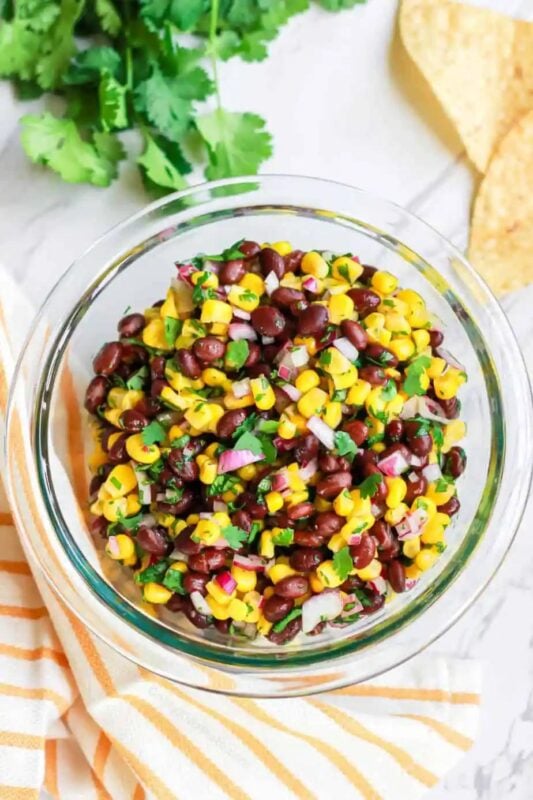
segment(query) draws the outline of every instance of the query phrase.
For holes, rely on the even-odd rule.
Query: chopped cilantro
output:
[[[249,345],[247,340],[240,340],[228,343],[225,355],[225,361],[229,369],[239,370],[245,363],[249,355]]]
[[[248,535],[248,544],[252,544],[261,530],[261,525],[255,520],[252,524],[250,531]]]
[[[332,402],[343,402],[346,400],[347,394],[347,390],[335,390],[331,398]]]
[[[255,427],[257,423],[258,419],[258,413],[252,412],[235,430],[233,434],[233,438],[237,438],[241,436],[244,432],[251,432]]]
[[[285,528],[280,530],[277,534],[273,535],[272,540],[275,545],[282,546],[289,546],[293,544],[294,538],[294,531],[290,528]]]
[[[397,388],[395,383],[393,380],[389,380],[386,385],[382,388],[381,393],[381,399],[387,402],[393,399],[397,394]]]
[[[172,440],[171,445],[172,448],[182,448],[189,443],[191,437],[187,434],[182,435],[182,436]]]
[[[148,369],[146,365],[143,365],[140,369],[130,376],[126,382],[126,388],[130,390],[142,390],[144,386],[145,381],[148,376]]]
[[[181,571],[169,568],[165,573],[162,582],[165,587],[170,590],[181,595],[186,595],[187,593],[183,586],[183,574]]]
[[[222,535],[232,549],[239,549],[243,543],[247,541],[249,535],[246,531],[239,527],[234,525],[229,525],[221,530]]]
[[[413,360],[405,369],[406,378],[404,380],[403,385],[403,389],[408,396],[411,397],[415,395],[424,395],[426,390],[422,385],[420,380],[425,371],[431,365],[431,359],[427,356],[422,355]]]
[[[134,579],[139,584],[143,584],[151,582],[161,583],[169,566],[169,560],[164,559],[150,565],[140,572],[135,573]]]
[[[319,358],[319,362],[321,366],[327,366],[331,364],[332,358],[332,354],[328,350],[324,350],[321,354]]]
[[[112,485],[119,491],[122,487],[122,483],[114,476],[110,476],[109,480]]]
[[[435,446],[439,451],[444,443],[444,435],[442,430],[437,424],[432,427],[432,436]]]
[[[141,433],[141,437],[143,444],[148,446],[165,440],[166,432],[162,425],[157,420],[153,420]]]
[[[449,486],[453,484],[453,480],[447,478],[443,476],[436,481],[435,488],[436,492],[440,493],[448,491]]]
[[[259,432],[272,435],[277,433],[278,428],[279,424],[277,420],[266,420],[260,419],[257,427]]]
[[[250,450],[255,455],[263,456],[263,452],[261,440],[258,437],[247,431],[242,434],[235,443],[233,447],[238,450]]]
[[[278,622],[274,624],[272,630],[276,633],[282,632],[293,619],[299,618],[302,614],[301,608],[294,608],[288,615]]]
[[[171,503],[171,504],[179,502],[182,498],[184,493],[184,487],[177,487],[173,486],[166,489],[165,496],[165,502]]]
[[[354,441],[348,433],[340,431],[335,433],[334,438],[335,448],[340,456],[344,456],[352,460],[357,453],[358,449]]]
[[[243,292],[241,294],[241,299],[245,301],[246,302],[253,302],[259,299],[256,293],[252,291],[249,288],[245,288]]]
[[[444,542],[440,541],[434,544],[434,546],[438,553],[441,554],[447,549],[447,545]]]
[[[220,254],[202,256],[202,260],[216,262],[229,261],[242,259],[244,255],[239,248],[243,243],[245,239],[241,239],[226,249]]]
[[[334,568],[339,578],[343,581],[346,579],[353,568],[353,561],[348,546],[346,545],[333,555],[333,564]]]
[[[140,525],[144,515],[140,513],[130,517],[120,517],[117,524],[122,528],[126,530],[133,530],[137,529]]]
[[[216,477],[212,484],[208,485],[207,490],[207,494],[209,497],[220,495],[229,490],[239,482],[238,476],[223,474]]]
[[[368,438],[366,443],[368,447],[370,447],[375,444],[384,440],[384,433],[376,433]]]
[[[262,495],[267,493],[271,490],[272,486],[272,481],[270,476],[265,476],[267,477],[262,478],[258,485],[256,490],[258,495]]]
[[[368,476],[359,486],[359,491],[362,498],[373,497],[376,493],[383,479],[382,476],[376,473]]]
[[[368,597],[364,590],[360,588],[355,588],[354,593],[364,609],[372,606],[372,601]]]
[[[166,316],[164,319],[164,334],[166,342],[169,346],[173,347],[182,325],[181,321],[172,317]]]
[[[257,437],[259,439],[263,453],[266,463],[271,464],[275,462],[277,458],[278,452],[275,446],[272,441],[267,435],[261,435]]]

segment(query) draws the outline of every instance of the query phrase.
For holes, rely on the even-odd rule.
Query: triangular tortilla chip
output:
[[[444,0],[402,0],[400,15],[400,30],[405,47],[421,71],[457,129],[470,158],[480,171],[485,172],[494,149],[517,121],[533,107],[533,23],[518,21],[492,11]]]
[[[489,284],[496,294],[517,289],[533,282],[533,110],[518,122],[503,140],[492,160],[475,201],[471,232],[469,257],[475,267]]]

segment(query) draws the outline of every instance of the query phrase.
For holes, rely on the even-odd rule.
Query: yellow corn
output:
[[[402,410],[405,403],[403,396],[399,392],[395,397],[386,404],[385,410],[389,419],[398,416]]]
[[[136,493],[130,493],[126,498],[126,516],[131,516],[136,514],[140,511],[141,507],[138,494]]]
[[[194,531],[194,537],[200,540],[204,545],[212,545],[217,541],[221,534],[219,526],[212,520],[200,519],[197,524]]]
[[[241,468],[237,471],[237,475],[243,480],[249,482],[247,481],[253,480],[256,476],[258,471],[256,466],[252,463]]]
[[[363,272],[363,266],[353,259],[347,256],[342,256],[335,259],[332,263],[332,274],[336,279],[344,281],[351,285],[356,282]]]
[[[316,371],[309,369],[305,369],[297,377],[295,381],[296,387],[300,392],[305,393],[318,386],[320,382],[320,377]]]
[[[246,570],[234,565],[231,568],[231,573],[237,584],[237,590],[242,593],[250,592],[254,590],[257,582],[257,577],[255,572],[251,570]]]
[[[230,613],[229,604],[222,604],[218,602],[212,595],[206,596],[206,601],[210,608],[212,614],[215,619],[220,620],[226,620],[230,617]]]
[[[275,584],[287,577],[293,575],[297,574],[296,571],[286,564],[278,562],[272,566],[268,572],[268,576],[274,585]]]
[[[239,282],[239,286],[250,289],[253,292],[260,296],[265,292],[264,280],[261,276],[255,273],[251,272],[247,272],[243,278]]]
[[[446,366],[446,362],[444,359],[437,357],[432,357],[430,365],[427,371],[429,377],[433,380],[437,378],[442,375]]]
[[[135,555],[135,546],[133,540],[128,535],[122,534],[118,534],[118,535],[110,537],[107,542],[105,550],[107,555],[111,557],[114,560],[128,560]],[[117,545],[119,553],[115,554],[112,544]]]
[[[332,428],[336,429],[342,420],[342,403],[335,401],[331,401],[326,403],[322,416],[323,420]]]
[[[259,305],[259,296],[253,291],[237,284],[233,284],[228,294],[228,299],[231,304],[248,312],[255,310]]]
[[[327,393],[321,389],[316,387],[305,393],[298,401],[297,407],[300,414],[307,419],[314,415],[320,415],[322,412],[325,405],[329,398]]]
[[[284,503],[284,499],[280,492],[274,491],[265,494],[265,500],[269,513],[274,513],[282,508]]]
[[[199,478],[202,483],[208,485],[213,483],[217,475],[217,463],[214,459],[207,458],[207,460],[203,462],[200,468],[199,474]]]
[[[223,401],[226,408],[230,410],[248,407],[254,405],[254,399],[252,394],[250,393],[246,395],[241,398],[237,398],[231,393],[227,393],[229,394],[224,395]]]
[[[106,420],[111,423],[114,427],[121,428],[121,424],[120,419],[123,411],[119,408],[115,409],[113,408],[109,408],[105,410],[103,415]]]
[[[361,580],[368,581],[373,580],[378,577],[381,573],[382,567],[381,563],[375,558],[369,565],[361,569],[355,569],[355,573]]]
[[[208,593],[216,602],[222,606],[228,606],[231,601],[236,597],[236,593],[235,589],[231,594],[226,593],[218,583],[214,579],[206,584],[206,589]]]
[[[202,323],[230,323],[233,315],[233,311],[231,305],[222,301],[214,299],[208,299],[202,304],[201,319],[200,317]]]
[[[288,506],[291,507],[300,503],[308,501],[309,495],[308,490],[303,490],[298,492],[293,492],[289,495],[288,502]]]
[[[111,471],[103,485],[109,496],[114,498],[121,497],[127,494],[137,487],[137,480],[134,472],[132,468],[129,464],[121,464],[114,467]]]
[[[444,539],[445,529],[450,523],[451,519],[449,515],[438,511],[426,524],[421,535],[422,542],[426,544],[434,544]]]
[[[345,546],[346,546],[346,541],[342,534],[343,533],[337,533],[330,537],[327,547],[333,552],[337,552]]]
[[[325,372],[331,375],[336,375],[344,373],[352,366],[349,360],[335,347],[329,347],[324,351],[320,357],[320,365]]]
[[[271,629],[273,624],[264,618],[264,616],[260,613],[257,625],[257,629],[259,633],[263,636],[267,636]]]
[[[397,508],[404,499],[407,491],[407,486],[404,480],[400,477],[386,477],[385,480],[388,492],[387,491],[386,503],[389,508],[393,509]]]
[[[195,285],[200,285],[204,288],[218,288],[219,284],[218,278],[216,274],[210,271],[206,271],[198,270],[191,275],[191,282]]]
[[[414,559],[421,549],[420,538],[418,536],[414,538],[404,542],[402,548],[403,553],[407,558]]]
[[[161,454],[158,446],[154,444],[145,444],[142,438],[142,434],[132,434],[126,441],[126,449],[128,454],[133,460],[143,464],[152,464],[159,459]]]
[[[317,351],[317,343],[313,337],[300,337],[296,336],[294,340],[295,345],[301,345],[305,346],[310,356],[314,356]]]
[[[338,495],[333,502],[333,507],[335,511],[339,516],[346,517],[353,512],[355,504],[348,491],[344,490]]]
[[[412,580],[418,580],[422,573],[414,562],[413,564],[409,565],[405,567],[405,574],[407,579]]]
[[[424,549],[415,557],[415,564],[419,570],[423,572],[431,568],[438,559],[439,555],[438,550],[428,549]]]
[[[348,370],[341,374],[335,374],[330,377],[336,390],[350,389],[357,382],[358,376],[357,368],[350,363]]]
[[[268,380],[263,376],[249,380],[255,404],[260,410],[270,410],[275,404],[276,399],[275,394]]]
[[[398,279],[390,273],[385,271],[378,271],[371,277],[371,283],[372,287],[382,294],[387,295],[392,294],[396,289],[398,285]]]
[[[428,487],[425,493],[426,497],[430,498],[438,506],[443,505],[455,495],[456,491],[455,487],[453,483],[449,483],[444,490],[437,491],[435,483],[431,483]]]
[[[326,588],[333,588],[339,586],[344,581],[339,576],[335,568],[332,560],[326,560],[319,565],[316,570],[317,577]]]
[[[453,446],[455,444],[463,439],[466,433],[466,424],[461,420],[454,420],[444,426],[443,433],[444,441],[441,449],[443,453],[447,453]]]
[[[328,304],[329,317],[331,324],[340,324],[343,320],[352,318],[355,309],[353,300],[347,294],[338,294],[331,297]]]
[[[386,401],[382,397],[382,387],[377,386],[370,391],[365,402],[365,406],[369,414],[376,417],[384,411],[386,407]]]
[[[274,242],[270,247],[283,256],[288,255],[293,249],[291,243],[285,240]]]
[[[153,582],[149,582],[144,585],[143,590],[143,599],[147,602],[153,604],[165,604],[172,596],[172,591],[160,584]]]
[[[404,336],[391,340],[391,341],[388,347],[400,361],[406,361],[414,355],[415,351],[415,346],[411,338]]]
[[[372,388],[371,384],[361,379],[356,379],[349,391],[346,400],[347,403],[351,405],[356,405],[360,406],[364,404],[366,399]]]
[[[423,509],[427,514],[429,520],[436,514],[437,510],[435,502],[430,498],[426,495],[421,495],[413,501],[411,506],[411,510],[414,511],[418,509]]]
[[[314,251],[311,251],[304,254],[301,263],[301,270],[303,273],[312,275],[317,278],[322,279],[328,275],[329,271],[328,264],[320,254]]]
[[[454,368],[450,367],[445,373],[439,376],[434,379],[434,387],[437,398],[446,400],[455,397],[460,387],[465,381],[464,373]]]
[[[144,329],[142,334],[143,342],[150,347],[166,351],[174,350],[174,342],[169,342],[165,335],[165,328],[163,319],[159,317],[158,318],[151,320]]]
[[[281,438],[286,439],[292,439],[296,434],[296,426],[293,422],[286,418],[282,416],[279,424],[277,433]]]
[[[309,576],[309,582],[311,588],[314,593],[320,593],[324,591],[326,587],[320,578],[316,573],[317,572],[312,572]]]
[[[428,331],[419,329],[412,332],[412,338],[415,344],[417,352],[421,353],[420,352],[424,350],[429,346],[430,340],[430,336]]]
[[[404,518],[408,511],[408,506],[404,503],[400,503],[396,508],[392,509],[388,509],[385,514],[385,519],[389,524],[394,525],[398,524]]]
[[[266,558],[270,558],[274,557],[275,552],[275,548],[273,542],[272,535],[272,531],[264,530],[261,534],[260,538],[259,549],[259,554]]]

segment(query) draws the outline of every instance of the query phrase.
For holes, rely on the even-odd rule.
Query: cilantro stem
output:
[[[211,7],[209,33],[209,47],[213,76],[215,87],[215,94],[217,109],[218,113],[222,110],[222,106],[218,74],[218,62],[216,44],[217,31],[219,11],[219,0],[212,0]]]

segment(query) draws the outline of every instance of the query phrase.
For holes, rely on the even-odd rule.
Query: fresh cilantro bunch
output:
[[[127,156],[119,134],[133,128],[142,136],[142,150],[136,159],[147,187],[161,194],[186,187],[186,176],[192,169],[191,157],[204,166],[206,177],[212,179],[255,173],[272,152],[271,136],[265,128],[265,120],[256,114],[231,112],[222,105],[217,73],[217,61],[239,56],[246,61],[258,61],[267,57],[267,46],[291,16],[309,9],[310,0],[0,0],[0,76],[12,79],[20,99],[32,99],[49,92],[62,98],[63,108],[60,116],[47,112],[22,116],[22,144],[29,158],[54,170],[67,182],[107,186],[117,177],[118,163]],[[321,6],[332,11],[349,8],[365,0],[317,0]],[[197,105],[213,97],[213,110],[199,109]]]

